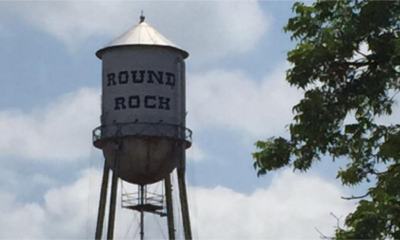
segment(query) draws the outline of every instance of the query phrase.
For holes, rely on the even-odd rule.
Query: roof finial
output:
[[[145,18],[145,16],[143,14],[143,10],[141,10],[140,23],[144,22]]]

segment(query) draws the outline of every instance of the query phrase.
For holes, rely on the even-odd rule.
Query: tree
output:
[[[358,199],[357,209],[346,217],[345,229],[339,228],[336,232],[336,239],[374,239],[391,238],[400,239],[400,124],[387,125],[377,123],[380,117],[391,114],[395,95],[400,89],[400,1],[356,1],[318,1],[309,6],[298,2],[293,5],[294,17],[290,18],[284,28],[297,43],[296,47],[287,53],[287,59],[291,64],[291,68],[287,70],[286,81],[291,85],[304,90],[304,96],[298,104],[293,107],[294,119],[288,126],[290,138],[272,137],[264,141],[256,141],[256,150],[253,154],[255,168],[259,176],[291,165],[295,170],[306,171],[322,157],[331,157],[333,161],[338,158],[348,158],[350,163],[343,169],[339,169],[337,176],[345,185],[357,185],[366,181],[374,185],[362,196],[353,197],[348,199]],[[362,45],[368,46],[368,52],[364,53],[359,50]],[[386,171],[377,171],[378,166],[385,165]],[[348,119],[353,119],[353,123],[348,123]]]

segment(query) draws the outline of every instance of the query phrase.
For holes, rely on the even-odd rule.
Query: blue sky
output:
[[[344,195],[363,190],[342,188],[335,178],[337,165],[326,161],[319,163],[307,175],[285,170],[258,179],[252,165],[251,152],[255,150],[253,142],[275,135],[286,135],[284,127],[292,118],[291,108],[302,96],[301,92],[292,88],[284,81],[285,71],[289,66],[286,62],[286,54],[294,45],[282,29],[291,13],[292,1],[160,1],[140,2],[136,1],[6,2],[0,3],[0,66],[1,78],[0,101],[0,201],[4,203],[0,208],[5,220],[0,220],[0,238],[46,238],[79,239],[92,237],[98,199],[102,158],[101,152],[91,146],[91,131],[99,125],[100,108],[101,62],[93,53],[134,25],[138,23],[140,10],[144,10],[147,22],[175,43],[191,54],[187,62],[187,89],[188,127],[194,131],[193,149],[188,152],[188,179],[195,238],[253,239],[258,238],[284,239],[319,238],[315,226],[330,235],[336,222],[328,214],[346,215],[355,205],[339,198]],[[117,234],[121,239],[129,229],[132,213],[119,209]],[[149,236],[161,237],[151,226]]]

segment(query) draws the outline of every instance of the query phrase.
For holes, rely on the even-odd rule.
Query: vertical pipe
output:
[[[173,209],[172,190],[171,179],[169,174],[164,180],[165,186],[166,193],[165,191],[166,198],[167,216],[168,229],[169,237],[170,240],[175,240],[175,231],[174,222]]]
[[[110,204],[109,215],[108,226],[107,239],[112,240],[114,237],[114,231],[115,217],[116,203],[117,193],[118,181],[118,177],[116,173],[116,170],[113,170],[112,183],[111,187]]]
[[[107,201],[107,192],[108,184],[109,172],[110,170],[105,161],[104,167],[102,183],[101,188],[99,204],[97,222],[96,228],[95,237],[96,240],[100,240],[102,235],[104,219],[106,203]]]
[[[185,63],[183,59],[179,57],[178,69],[179,69],[181,84],[181,100],[182,98],[181,107],[181,116],[182,126],[184,129],[181,134],[182,141],[181,146],[180,163],[178,169],[177,167],[178,182],[180,199],[182,216],[185,238],[185,239],[190,240],[192,239],[189,211],[187,195],[185,179],[186,159],[186,99],[186,80]]]
[[[180,119],[181,129],[180,136],[181,141],[178,146],[181,146],[185,151],[186,149],[186,92],[185,90],[186,86],[185,67],[185,63],[182,58],[183,57],[178,57],[176,60],[177,67],[177,71],[179,75],[180,87],[181,100],[180,107],[180,114],[181,114]],[[182,168],[185,169],[185,162],[184,155],[179,154],[180,160],[179,158],[179,163],[178,168]]]
[[[141,207],[140,214],[140,239],[143,240],[144,240],[144,213],[143,209],[144,205],[144,185],[141,185],[140,188],[140,203]]]

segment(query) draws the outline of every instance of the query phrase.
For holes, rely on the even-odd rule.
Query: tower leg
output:
[[[144,213],[143,209],[141,209],[140,214],[140,239],[143,240],[144,240]],[[141,185],[140,188],[140,203],[142,207],[144,204],[144,185]]]
[[[181,206],[183,225],[185,237],[186,240],[190,240],[193,238],[192,237],[189,212],[187,195],[185,179],[185,172],[183,168],[178,168],[177,171],[178,179],[179,191]]]
[[[172,192],[172,188],[170,175],[169,175],[164,179],[165,187],[166,192],[165,193],[166,197],[167,217],[168,228],[169,238],[171,240],[175,240],[175,231],[174,222],[173,211]]]
[[[103,176],[101,188],[99,204],[98,213],[97,223],[96,227],[95,238],[96,240],[100,240],[102,235],[104,219],[106,203],[108,183],[109,173],[110,169],[108,167],[106,163],[105,162],[104,167]]]
[[[113,171],[112,182],[111,188],[110,203],[109,215],[108,226],[107,239],[112,240],[114,237],[114,229],[115,219],[116,201],[117,195],[118,179],[117,175],[115,171]]]

